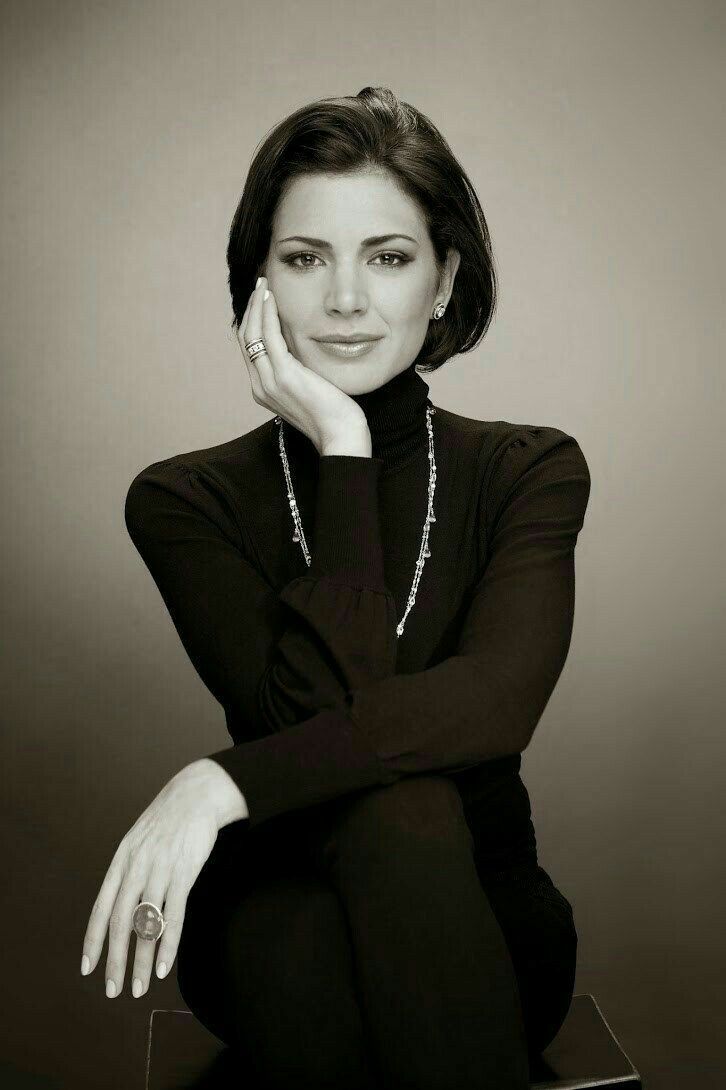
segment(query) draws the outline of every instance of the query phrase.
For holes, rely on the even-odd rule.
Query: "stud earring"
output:
[[[442,318],[445,312],[445,306],[443,303],[439,303],[435,308],[433,312],[433,318],[438,320]]]

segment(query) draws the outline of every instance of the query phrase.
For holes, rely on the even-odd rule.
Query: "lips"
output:
[[[335,357],[344,359],[349,358],[357,358],[368,353],[374,349],[381,339],[380,337],[372,340],[360,341],[351,343],[343,342],[334,342],[318,341],[322,351]]]
[[[324,337],[315,339],[320,343],[351,344],[357,344],[369,341],[381,340],[381,337],[369,334],[361,333],[360,334],[338,335],[328,335]]]

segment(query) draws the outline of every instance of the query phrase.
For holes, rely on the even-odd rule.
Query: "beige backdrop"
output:
[[[228,742],[221,710],[192,670],[158,594],[124,530],[123,505],[128,483],[151,460],[229,439],[270,418],[254,401],[232,332],[224,254],[230,222],[257,142],[289,111],[324,94],[353,94],[366,84],[387,84],[438,123],[474,181],[491,229],[502,286],[497,318],[481,347],[428,379],[435,403],[467,415],[557,426],[578,438],[594,482],[577,553],[577,616],[567,665],[523,761],[543,863],[574,903],[580,939],[576,992],[592,992],[651,1087],[723,1085],[724,867],[724,514],[724,130],[726,7],[719,0],[447,3],[149,2],[14,2],[2,4],[2,283],[4,670],[3,697],[6,1014],[0,1021],[6,1085],[128,1088],[142,1069],[145,1025],[152,1007],[183,1006],[173,978],[153,982],[144,1000],[104,998],[101,968],[84,980],[78,969],[88,912],[118,841],[174,770]]]

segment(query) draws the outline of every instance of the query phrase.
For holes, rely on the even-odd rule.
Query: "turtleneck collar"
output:
[[[392,464],[405,460],[427,436],[425,408],[429,402],[429,387],[412,363],[408,368],[373,390],[360,394],[348,396],[359,405],[365,414],[372,441],[372,455]]]
[[[372,455],[385,461],[384,472],[408,460],[429,441],[426,426],[426,406],[431,404],[428,385],[417,371],[415,362],[376,389],[361,394],[347,395],[358,404],[365,414],[372,441]],[[286,440],[295,451],[308,450],[318,454],[310,440],[287,423],[285,429]]]

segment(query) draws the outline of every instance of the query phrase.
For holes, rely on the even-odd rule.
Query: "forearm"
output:
[[[229,774],[215,761],[205,757],[193,762],[182,770],[184,774],[195,778],[200,792],[204,794],[215,814],[219,828],[248,817],[249,813],[244,795]]]
[[[369,429],[366,427],[359,431],[348,431],[326,441],[321,449],[321,456],[334,455],[344,455],[362,457],[372,457],[372,442]]]

